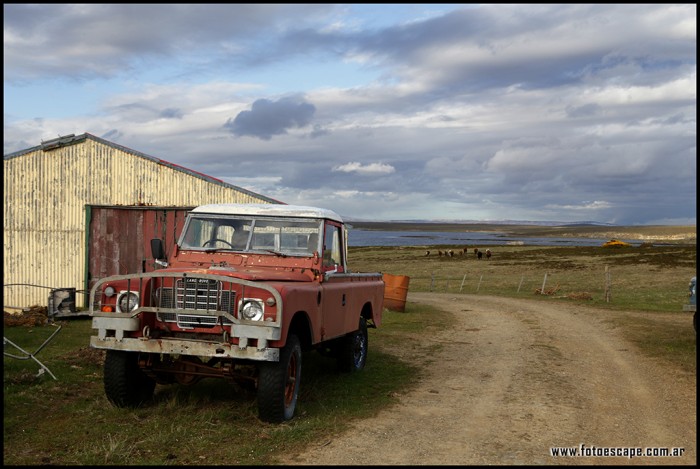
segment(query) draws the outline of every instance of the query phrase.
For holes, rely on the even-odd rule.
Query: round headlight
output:
[[[118,312],[131,312],[139,306],[139,299],[138,295],[134,292],[125,292],[120,293],[117,302]]]
[[[244,319],[254,321],[258,321],[263,319],[264,311],[262,302],[259,300],[246,300],[242,303],[241,310],[241,318]]]
[[[107,286],[104,291],[105,296],[110,297],[112,297],[115,293],[115,289],[111,286]]]

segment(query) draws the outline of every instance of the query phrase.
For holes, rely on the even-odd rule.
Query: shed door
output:
[[[171,253],[184,224],[186,214],[192,208],[134,208],[96,207],[92,206],[91,211],[88,245],[88,292],[97,280],[112,275],[122,275],[131,273],[150,272],[156,269],[150,250],[150,240],[154,238],[162,238],[167,255]]]

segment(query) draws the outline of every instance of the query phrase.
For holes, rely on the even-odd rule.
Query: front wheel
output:
[[[302,359],[300,342],[296,335],[290,334],[287,339],[287,343],[280,351],[280,362],[261,363],[258,384],[258,411],[260,419],[271,423],[279,423],[292,419],[294,415],[298,396],[301,378],[301,369]]]
[[[368,334],[366,321],[364,317],[360,317],[359,326],[357,330],[347,335],[341,339],[338,352],[337,361],[339,370],[343,372],[350,372],[362,370],[365,366],[368,350]]]
[[[155,380],[146,375],[140,368],[138,362],[138,353],[111,350],[107,350],[104,365],[104,387],[106,396],[111,403],[118,407],[137,407],[152,398],[156,383]]]

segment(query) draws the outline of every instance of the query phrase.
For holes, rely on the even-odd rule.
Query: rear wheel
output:
[[[260,363],[260,369],[258,385],[258,410],[260,419],[272,423],[279,423],[292,419],[294,415],[300,386],[302,357],[300,342],[296,335],[290,334],[287,339],[287,343],[280,351],[280,358],[279,362]]]
[[[338,351],[337,362],[339,370],[343,372],[350,372],[362,370],[365,366],[368,349],[368,335],[366,321],[364,317],[360,317],[359,326],[358,330],[346,335],[341,340]]]
[[[152,398],[156,383],[154,379],[147,376],[140,368],[138,364],[139,353],[107,350],[104,365],[104,387],[106,395],[109,401],[118,407],[137,407]]]

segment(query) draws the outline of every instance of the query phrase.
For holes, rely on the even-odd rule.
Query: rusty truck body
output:
[[[193,384],[206,377],[227,378],[253,387],[257,391],[258,415],[262,421],[277,423],[293,418],[301,384],[302,352],[314,350],[334,356],[341,371],[352,372],[364,369],[368,348],[367,328],[380,327],[383,307],[384,283],[380,272],[349,272],[347,260],[347,230],[340,216],[331,210],[302,206],[275,204],[210,204],[195,208],[188,215],[178,241],[166,255],[162,240],[154,239],[151,244],[153,258],[160,268],[154,271],[107,277],[97,281],[90,292],[90,313],[95,334],[90,338],[90,347],[105,350],[104,387],[109,402],[119,407],[137,407],[153,397],[156,384]]]

